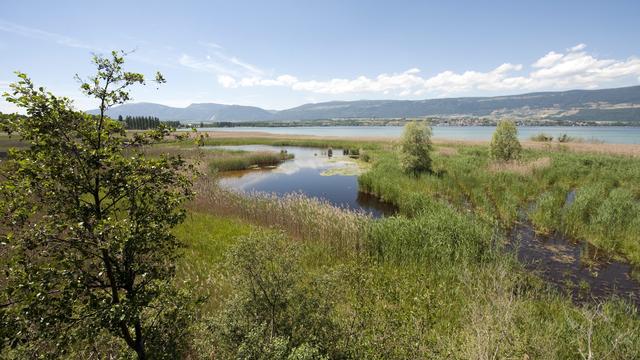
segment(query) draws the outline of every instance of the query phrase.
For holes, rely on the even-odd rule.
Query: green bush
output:
[[[424,122],[417,122],[413,121],[406,124],[402,135],[400,147],[400,162],[403,170],[407,173],[417,174],[423,172],[431,172],[432,163],[430,153],[432,149],[431,138],[431,128]]]
[[[515,122],[508,120],[502,120],[498,125],[492,137],[490,148],[491,157],[495,160],[508,161],[518,159],[522,150],[521,144],[518,139],[518,131]]]
[[[540,142],[549,142],[553,141],[554,137],[550,135],[548,135],[544,133],[540,133],[535,135],[534,135],[529,138],[533,141]]]
[[[321,359],[326,355],[333,357],[339,357],[334,346],[340,338],[340,334],[331,317],[334,302],[329,290],[323,280],[310,280],[306,277],[300,261],[301,256],[300,247],[291,241],[282,233],[266,232],[257,232],[240,239],[238,243],[231,251],[226,265],[229,271],[231,284],[234,291],[225,305],[223,310],[211,326],[217,349],[216,354],[221,358],[264,359]]]

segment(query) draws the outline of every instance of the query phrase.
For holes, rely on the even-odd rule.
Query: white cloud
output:
[[[228,88],[235,87],[236,81],[234,78],[228,75],[219,75],[218,77],[218,81],[223,87]]]
[[[216,43],[212,42],[207,42],[201,41],[200,44],[214,49],[222,49],[224,48],[220,45]]]
[[[98,47],[82,42],[74,38],[63,35],[34,28],[27,27],[17,24],[1,20],[0,21],[0,31],[12,33],[25,37],[53,42],[63,46],[69,47],[86,49],[94,51],[101,51]]]
[[[226,87],[235,87],[237,83],[242,83],[246,86],[264,85],[269,86],[274,84],[271,83],[260,84],[259,82],[254,82],[250,79],[257,78],[262,79],[265,75],[264,71],[258,67],[234,56],[231,56],[223,52],[221,46],[213,43],[208,43],[200,42],[208,51],[204,58],[200,60],[188,54],[182,54],[178,60],[179,64],[197,71],[209,72],[218,75],[218,81]],[[240,82],[236,82],[234,77],[243,78]]]
[[[562,54],[551,51],[541,58],[536,61],[532,66],[535,68],[540,68],[552,66],[554,64],[564,56]]]
[[[301,80],[292,75],[286,74],[273,77],[264,76],[261,70],[233,62],[233,57],[220,58],[231,64],[238,66],[249,75],[243,76],[231,71],[219,71],[218,83],[226,88],[269,86],[287,87],[293,90],[321,94],[376,93],[384,94],[393,93],[399,96],[418,96],[428,93],[437,96],[474,92],[546,90],[574,88],[596,88],[614,81],[634,79],[640,81],[640,58],[632,57],[623,60],[609,59],[599,59],[585,52],[586,45],[580,44],[567,49],[564,53],[550,52],[533,62],[528,73],[523,73],[524,66],[520,64],[504,63],[489,71],[465,71],[461,73],[447,70],[430,77],[421,76],[421,71],[415,67],[403,72],[390,74],[383,73],[375,77],[360,76],[353,78],[336,78],[322,81],[314,80]]]
[[[587,44],[581,43],[577,45],[568,49],[569,51],[574,52],[581,51],[585,49]]]

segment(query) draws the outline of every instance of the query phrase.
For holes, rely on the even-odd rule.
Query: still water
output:
[[[376,217],[392,213],[394,209],[391,205],[381,202],[374,197],[358,191],[357,174],[357,165],[347,157],[342,154],[342,149],[334,149],[330,158],[326,149],[297,147],[291,146],[281,147],[261,145],[245,145],[243,146],[218,146],[210,148],[251,151],[269,151],[278,152],[285,150],[295,155],[294,159],[286,161],[275,169],[223,172],[220,181],[221,185],[245,192],[266,192],[281,195],[289,193],[301,193],[307,196],[327,201],[334,205],[354,210],[362,210]],[[329,176],[328,171],[332,171],[333,175]]]
[[[340,136],[349,137],[399,137],[404,127],[398,126],[327,126],[325,127],[244,127],[222,128],[203,128],[198,130],[203,131],[260,132],[288,135]],[[640,144],[640,127],[614,127],[610,126],[594,127],[518,127],[520,140],[528,140],[531,136],[541,133],[551,135],[556,138],[563,134],[588,140],[598,140],[606,143],[621,144]],[[495,128],[491,126],[433,126],[433,138],[464,140],[490,140]]]

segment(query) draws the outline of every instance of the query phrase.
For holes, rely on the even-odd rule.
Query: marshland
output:
[[[205,360],[604,359],[640,359],[640,59],[637,46],[639,1],[557,3],[547,0],[501,4],[489,2],[239,1],[113,1],[107,2],[6,1],[0,18],[0,239],[0,360],[45,359]]]
[[[491,357],[569,358],[581,353],[608,354],[613,358],[634,358],[640,354],[640,275],[640,150],[605,144],[550,144],[524,143],[516,159],[496,159],[488,143],[440,140],[424,142],[430,169],[407,173],[403,139],[368,139],[279,136],[255,133],[251,138],[228,133],[180,135],[127,152],[151,159],[179,156],[194,169],[193,198],[187,202],[185,220],[172,231],[181,244],[173,281],[177,289],[197,300],[184,309],[190,315],[179,322],[183,332],[182,356],[190,358],[233,357],[261,353],[270,358],[283,351],[299,351],[330,358],[478,358]],[[103,332],[90,345],[116,354],[127,349]],[[80,343],[71,346],[73,355],[83,357],[93,352]],[[11,146],[23,146],[22,142],[7,138]]]
[[[237,186],[237,176],[251,176],[254,184],[279,174],[277,169],[247,171],[243,174],[205,173],[196,181],[196,198],[188,205],[189,215],[175,233],[187,243],[185,261],[178,266],[179,280],[196,281],[208,296],[203,317],[216,330],[212,347],[225,346],[233,354],[250,339],[235,336],[260,324],[274,324],[276,333],[289,339],[316,339],[316,348],[331,358],[484,357],[494,354],[498,357],[563,358],[590,351],[618,358],[633,358],[639,353],[639,221],[640,157],[608,147],[608,153],[588,152],[581,148],[525,146],[517,160],[503,161],[492,159],[489,144],[440,141],[431,148],[432,172],[408,174],[402,169],[400,141],[271,137],[241,138],[220,133],[210,136],[201,152],[227,147],[292,152],[307,147],[316,161],[328,162],[327,150],[343,155],[342,149],[356,149],[368,160],[355,159],[346,166],[361,166],[356,187],[343,199],[322,196],[322,183],[301,189],[294,173],[305,169],[290,165],[296,171],[283,171],[278,190],[252,185],[249,189]],[[253,295],[241,302],[243,307],[268,306],[272,300],[280,304],[274,314],[252,314],[253,325],[236,324],[229,316],[238,316],[226,307],[236,305],[245,290],[241,286],[266,286],[262,295]],[[373,216],[368,205],[354,206],[351,199],[359,193],[374,197],[391,209]],[[254,271],[265,271],[269,279],[252,278]],[[331,177],[354,177],[337,172]]]

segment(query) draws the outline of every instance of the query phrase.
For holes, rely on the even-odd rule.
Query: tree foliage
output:
[[[522,149],[522,148],[518,138],[518,133],[516,125],[512,120],[503,120],[499,122],[492,138],[490,145],[490,151],[491,157],[495,160],[506,161],[518,159]]]
[[[180,127],[180,121],[160,121],[159,118],[151,116],[126,116],[124,119],[120,114],[118,121],[124,122],[126,129],[139,130],[144,130],[153,129],[158,127],[162,124],[172,128],[176,128]]]
[[[432,168],[432,163],[430,153],[432,149],[431,138],[431,128],[424,122],[419,122],[413,121],[406,124],[401,139],[401,145],[400,159],[403,170],[408,173],[417,174],[423,172],[431,172]]]
[[[178,293],[171,285],[179,243],[169,230],[184,219],[183,202],[191,196],[191,180],[188,167],[180,157],[144,158],[135,145],[142,145],[162,138],[167,130],[162,128],[128,138],[121,123],[104,116],[111,106],[124,103],[130,99],[129,89],[132,85],[145,83],[143,75],[124,71],[124,54],[113,51],[109,57],[93,56],[98,73],[81,83],[82,92],[100,102],[100,115],[92,116],[74,109],[69,99],[57,96],[33,84],[26,74],[18,73],[19,79],[3,97],[25,111],[27,117],[14,116],[2,124],[6,131],[17,134],[29,146],[21,150],[12,149],[2,168],[2,181],[0,185],[1,236],[3,257],[2,304],[0,320],[9,334],[4,334],[2,346],[26,357],[59,356],[105,334],[124,343],[142,359],[155,352],[151,345],[159,342],[154,337],[170,334],[180,337],[171,327],[175,321]],[[165,80],[158,72],[155,81],[161,84]]]

